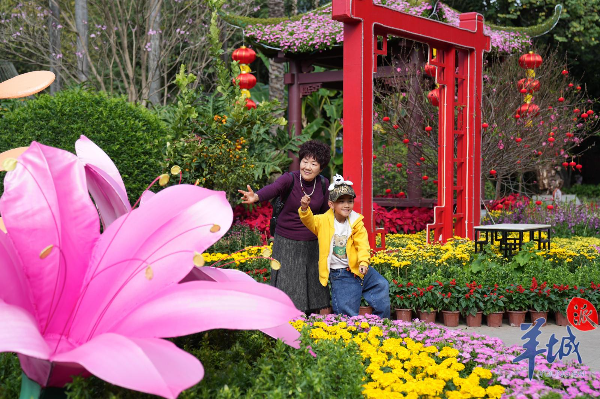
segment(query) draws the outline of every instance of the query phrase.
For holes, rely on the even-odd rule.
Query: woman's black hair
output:
[[[329,164],[331,156],[330,153],[330,147],[326,144],[320,141],[316,140],[310,140],[301,145],[299,149],[299,157],[300,161],[306,157],[311,157],[315,159],[320,165],[321,169],[324,169]]]

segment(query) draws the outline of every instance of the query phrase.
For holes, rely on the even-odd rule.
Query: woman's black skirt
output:
[[[318,269],[319,253],[318,241],[298,241],[275,235],[273,247],[273,258],[279,261],[281,265],[280,270],[272,270],[271,279],[271,285],[280,289],[290,297],[296,307],[304,312],[317,310],[330,306],[330,295],[328,286],[322,286],[319,280],[319,273]]]

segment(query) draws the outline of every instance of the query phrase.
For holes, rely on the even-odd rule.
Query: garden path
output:
[[[591,371],[600,371],[600,330],[596,330],[584,332],[571,328],[579,343],[579,352],[581,356],[583,364],[588,366]],[[463,324],[454,328],[478,334],[500,338],[506,346],[517,345],[521,346],[527,342],[521,338],[525,332],[515,327],[508,326],[505,321],[504,326],[497,328],[484,326],[478,327],[468,327]],[[560,346],[561,338],[568,335],[565,327],[549,323],[540,329],[542,334],[536,339],[539,341],[538,349],[544,349],[553,333],[558,341],[554,350],[557,351]],[[576,359],[576,355],[572,354],[565,359]]]

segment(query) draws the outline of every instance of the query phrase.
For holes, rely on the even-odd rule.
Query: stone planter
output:
[[[567,317],[560,312],[555,312],[555,321],[556,325],[561,326],[565,326],[570,325],[570,324]]]
[[[443,311],[443,315],[444,325],[448,327],[457,327],[459,323],[460,312],[458,311]]]
[[[535,320],[539,318],[543,318],[547,321],[541,326],[543,327],[547,325],[548,316],[548,312],[546,311],[540,311],[530,310],[530,314],[532,323],[535,323]]]
[[[482,312],[480,311],[473,315],[470,314],[466,316],[466,322],[468,327],[481,327],[482,321]]]
[[[419,319],[424,322],[429,323],[435,323],[436,317],[437,312],[435,311],[431,312],[419,311]]]
[[[395,309],[395,311],[396,319],[399,320],[407,322],[411,322],[412,320],[412,310],[410,309]]]
[[[325,307],[327,308],[320,309],[319,314],[321,315],[325,315],[332,314],[332,307]]]
[[[373,308],[370,306],[360,306],[359,311],[359,315],[363,316],[367,314],[373,314]]]
[[[527,311],[508,311],[509,319],[509,325],[512,327],[520,327],[521,324],[525,322],[525,318]]]
[[[498,312],[494,313],[491,313],[487,315],[486,316],[486,322],[488,327],[501,327],[503,323],[503,318],[504,312]]]

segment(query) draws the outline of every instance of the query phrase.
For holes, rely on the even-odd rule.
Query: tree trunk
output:
[[[423,116],[416,107],[408,112],[412,113],[411,117],[412,125],[411,129],[408,133],[408,138],[410,139],[409,148],[407,155],[407,166],[412,173],[407,173],[407,189],[408,198],[413,199],[419,199],[423,198],[422,191],[423,182],[422,177],[422,168],[418,164],[422,155],[422,151],[420,147],[414,146],[411,144],[418,141],[418,137],[422,134],[424,121]],[[422,95],[420,80],[422,76],[414,74],[412,78],[414,80],[410,84],[413,89],[409,91],[413,97],[409,103],[415,104],[419,101],[418,97]],[[419,48],[413,48],[410,58],[410,68],[421,68],[424,63],[424,54]]]
[[[149,95],[148,100],[154,105],[160,104],[161,100],[160,92],[161,86],[161,77],[159,65],[159,62],[161,54],[161,35],[160,31],[161,23],[161,10],[162,0],[153,0],[151,8],[149,33],[150,37],[151,48],[149,56],[148,66]]]
[[[284,73],[284,64],[277,63],[272,59],[270,60],[269,75],[269,94],[270,100],[278,99],[282,107],[286,107],[285,100]],[[270,17],[284,17],[284,0],[268,0],[269,14]],[[272,128],[271,133],[275,133],[277,129],[276,126]]]
[[[501,193],[501,188],[502,178],[503,177],[499,176],[497,178],[495,190],[495,198],[496,200],[500,199]]]
[[[88,81],[89,70],[89,66],[87,54],[88,52],[88,7],[87,0],[75,0],[75,21],[78,38],[77,43],[77,53],[76,53],[78,65],[78,70],[77,74],[80,82]]]
[[[50,47],[49,45],[51,73],[52,71],[56,76],[54,81],[50,87],[50,93],[53,94],[57,92],[61,89],[61,61],[62,55],[61,51],[60,18],[60,7],[57,0],[49,0],[50,14],[48,18],[48,24]]]

